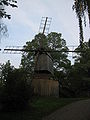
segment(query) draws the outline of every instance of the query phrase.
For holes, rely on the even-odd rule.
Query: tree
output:
[[[90,76],[89,74],[90,70],[90,51],[89,42],[84,42],[83,44],[83,48],[82,48],[79,46],[76,50],[76,51],[79,50],[82,52],[76,54],[78,55],[75,57],[75,65],[78,64],[79,64],[80,67],[81,65],[82,70],[82,74],[84,72],[86,73],[81,75],[84,76]]]
[[[17,7],[16,3],[18,2],[15,0],[1,0],[0,3],[0,20],[2,18],[6,18],[10,19],[11,17],[11,15],[8,15],[6,11],[5,10],[5,6]]]
[[[83,35],[83,31],[82,18],[84,18],[84,23],[86,27],[86,13],[88,13],[89,23],[90,25],[90,0],[74,0],[73,11],[74,9],[78,18],[80,31],[80,43],[81,47],[84,40]]]
[[[9,61],[4,65],[5,64],[1,65],[1,71],[0,82],[1,80],[0,84],[1,82],[0,89],[0,103],[2,104],[3,108],[3,110],[14,110],[21,109],[27,106],[32,94],[31,87],[31,86],[30,82],[27,82],[25,73],[24,72],[22,69],[16,69],[12,66],[11,66]]]
[[[10,73],[14,70],[14,66],[11,66],[11,64],[9,60],[5,63],[7,64],[2,64],[0,68],[1,69],[0,72],[1,72],[0,76],[0,80],[2,80],[3,86],[5,84],[7,79],[9,75],[9,73]]]
[[[67,72],[68,67],[71,65],[71,64],[69,60],[67,59],[68,53],[66,52],[62,52],[65,51],[69,50],[68,49],[66,45],[66,41],[65,40],[61,38],[61,33],[58,33],[52,32],[46,36],[42,34],[39,33],[39,34],[35,36],[35,38],[31,41],[27,42],[25,46],[24,45],[24,49],[28,50],[32,49],[33,50],[37,50],[39,47],[39,41],[42,41],[43,43],[43,47],[47,50],[57,51],[55,50],[63,51],[61,52],[54,52],[50,53],[52,57],[53,61],[53,66],[55,74],[56,74],[57,71],[60,72],[62,71],[65,75]],[[22,55],[21,63],[21,67],[26,71],[28,75],[31,75],[33,73],[34,69],[35,62],[34,58],[35,56],[35,52],[24,52]],[[58,79],[59,81],[60,77],[60,75]]]
[[[52,51],[56,51],[57,50],[62,52],[58,52],[56,53],[52,52],[51,55],[53,59],[54,63],[53,62],[53,66],[57,71],[61,71],[66,72],[67,66],[70,65],[70,61],[67,59],[68,55],[68,53],[63,51],[67,51],[68,49],[68,47],[66,45],[66,41],[65,40],[60,37],[62,37],[61,33],[57,33],[53,32],[49,34],[48,34],[47,38],[48,44],[48,48],[52,50]]]
[[[77,95],[79,95],[83,93],[84,92],[82,91],[87,91],[87,92],[85,92],[85,97],[86,95],[86,93],[88,93],[89,88],[90,89],[89,85],[90,87],[90,51],[89,42],[84,42],[83,45],[83,49],[80,45],[74,50],[76,51],[75,62],[73,66],[72,67],[71,71],[69,72],[68,79],[71,85],[72,89],[74,89]],[[76,52],[79,51],[81,52]]]

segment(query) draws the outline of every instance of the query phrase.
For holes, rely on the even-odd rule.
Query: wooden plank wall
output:
[[[32,84],[34,90],[34,94],[42,96],[59,96],[59,85],[58,81],[54,80],[47,79],[45,78],[46,79],[41,78],[43,79],[38,78],[40,79],[37,78],[35,79],[33,79]]]

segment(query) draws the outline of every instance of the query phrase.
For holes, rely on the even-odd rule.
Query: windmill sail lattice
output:
[[[42,33],[47,35],[49,32],[49,30],[52,18],[48,17],[42,17],[42,18],[39,29],[39,33]]]

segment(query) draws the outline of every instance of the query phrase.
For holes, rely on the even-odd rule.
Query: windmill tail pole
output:
[[[48,18],[47,16],[46,18],[43,30],[43,34],[44,34],[47,22]]]
[[[42,34],[44,35],[47,23],[48,17],[46,17],[43,30]],[[39,41],[40,43],[40,48],[43,48],[43,38]]]

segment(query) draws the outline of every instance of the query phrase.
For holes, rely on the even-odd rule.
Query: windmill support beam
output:
[[[46,17],[46,18],[43,30],[43,34],[44,34],[47,22],[48,17]]]

